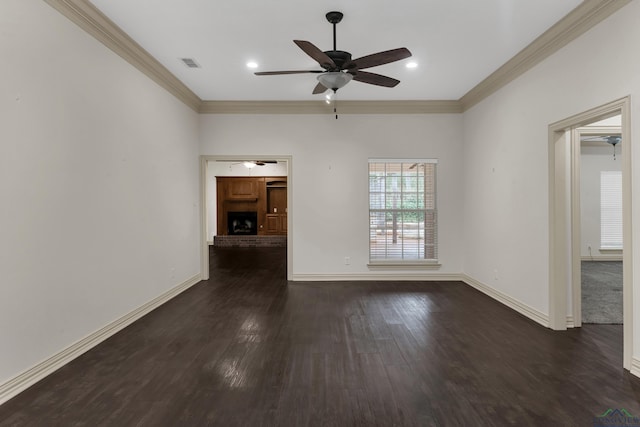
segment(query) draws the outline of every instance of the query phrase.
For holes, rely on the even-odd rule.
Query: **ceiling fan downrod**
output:
[[[329,12],[325,15],[328,22],[330,22],[333,26],[333,51],[337,51],[336,32],[336,24],[340,23],[343,17],[343,13],[336,11],[333,11]]]

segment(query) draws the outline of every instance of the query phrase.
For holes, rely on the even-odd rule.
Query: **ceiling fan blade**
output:
[[[396,79],[382,75],[368,72],[361,71],[357,71],[354,75],[353,80],[374,85],[386,87],[394,87],[401,82]]]
[[[262,75],[275,75],[296,74],[317,73],[321,73],[326,72],[323,70],[292,70],[288,71],[273,71],[255,72],[254,74],[259,76]]]
[[[313,94],[319,94],[324,93],[327,89],[325,86],[320,83],[318,83],[315,87],[312,93]]]
[[[412,56],[411,52],[405,48],[398,48],[396,49],[380,52],[369,55],[350,61],[349,65],[355,64],[358,69],[363,69],[398,61]]]
[[[328,69],[334,68],[337,66],[332,59],[322,51],[310,42],[301,40],[294,40],[294,43],[304,51],[308,55],[319,63],[323,68]]]

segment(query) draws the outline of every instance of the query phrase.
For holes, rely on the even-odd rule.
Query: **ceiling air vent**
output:
[[[201,68],[200,66],[194,59],[190,58],[180,58],[180,59],[187,67],[192,68]]]

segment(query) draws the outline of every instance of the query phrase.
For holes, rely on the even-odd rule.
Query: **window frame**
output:
[[[438,193],[437,189],[438,159],[432,158],[409,158],[405,159],[391,158],[368,158],[368,179],[369,219],[369,268],[375,268],[379,267],[386,268],[417,268],[424,269],[440,267],[438,255],[439,244],[438,239]],[[384,213],[385,217],[385,224],[382,229],[386,233],[388,232],[386,215],[394,212],[402,214],[423,215],[422,228],[418,224],[418,257],[406,256],[403,236],[399,257],[389,256],[388,250],[385,245],[384,257],[375,257],[372,245],[374,233],[380,232],[380,228],[374,226],[376,214]],[[417,180],[415,194],[418,195],[419,206],[410,208],[397,207],[391,208],[386,207],[388,193],[398,194],[398,190],[391,191],[387,189],[386,179],[387,175],[387,168],[390,164],[395,166],[400,172],[400,203],[407,199],[403,199],[404,184],[402,172],[407,164],[433,164],[433,173],[429,175],[430,184],[427,189],[427,176],[423,174],[424,186],[421,190]],[[372,191],[372,173],[371,164],[384,165],[385,182],[384,189],[378,192]],[[384,208],[374,206],[372,196],[377,196],[384,195]],[[433,257],[425,258],[429,252],[433,253]],[[388,237],[384,237],[386,246]],[[429,215],[433,220],[426,220]],[[407,194],[413,196],[412,190]],[[417,173],[415,177],[421,177]]]

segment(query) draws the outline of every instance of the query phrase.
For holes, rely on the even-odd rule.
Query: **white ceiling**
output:
[[[294,39],[310,41],[322,50],[332,50],[332,26],[325,19],[326,12],[337,9],[346,15],[337,28],[337,49],[349,51],[354,58],[393,48],[406,47],[414,54],[412,58],[366,70],[402,80],[396,88],[384,88],[353,81],[337,93],[342,100],[457,100],[577,6],[581,0],[394,0],[353,0],[349,1],[323,0],[281,0],[268,2],[260,0],[215,1],[211,0],[90,0],[93,4],[160,62],[203,100],[313,100],[322,98],[311,93],[317,82],[314,74],[271,76],[253,76],[254,71],[319,69],[316,63],[293,43]],[[198,69],[187,68],[178,58],[193,58],[202,66]],[[258,70],[249,70],[246,65],[250,60],[259,63]],[[404,67],[411,59],[419,64],[414,70]]]

